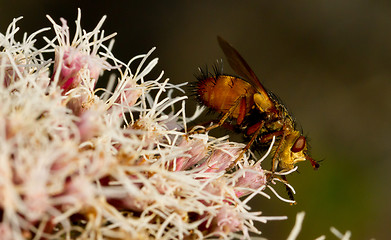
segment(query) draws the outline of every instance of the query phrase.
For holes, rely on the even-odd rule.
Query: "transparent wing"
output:
[[[239,75],[243,77],[250,83],[263,95],[267,96],[267,98],[269,98],[267,92],[264,88],[255,74],[247,63],[235,48],[234,48],[225,40],[219,36],[217,37],[218,41],[218,42],[226,57],[231,68]]]

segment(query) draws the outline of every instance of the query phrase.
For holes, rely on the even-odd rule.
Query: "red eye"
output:
[[[301,151],[305,148],[306,140],[304,136],[300,136],[295,142],[292,147],[292,149],[291,147],[292,152],[297,152]]]

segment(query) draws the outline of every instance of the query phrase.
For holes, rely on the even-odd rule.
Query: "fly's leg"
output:
[[[276,149],[273,156],[272,163],[272,172],[273,174],[276,170],[278,165],[277,156],[280,150],[282,145],[285,140],[286,135],[286,131],[283,131],[283,134],[281,140],[280,140]]]
[[[294,193],[292,189],[288,186],[288,182],[285,175],[278,176],[274,176],[274,174],[272,173],[267,173],[266,175],[267,177],[267,181],[269,185],[273,179],[277,179],[283,183],[285,184],[285,186],[289,199],[290,200],[291,200],[290,204],[295,206],[296,202],[294,198]]]
[[[218,123],[212,125],[206,128],[193,131],[191,131],[188,133],[189,135],[194,134],[204,133],[216,128],[222,126],[229,116],[233,115],[232,114],[239,105],[240,105],[240,108],[243,109],[241,112],[245,111],[246,108],[245,103],[245,96],[240,96],[229,109],[223,116]],[[243,107],[243,103],[244,101],[244,105]],[[242,115],[241,113],[240,115]]]
[[[278,166],[278,162],[277,157],[280,150],[284,141],[285,141],[286,133],[286,131],[282,130],[281,130],[262,136],[262,137],[260,141],[263,143],[266,143],[271,141],[273,137],[277,137],[282,135],[281,139],[278,142],[278,144],[276,149],[274,152],[272,160],[272,169],[271,171],[273,176]]]
[[[275,175],[278,165],[277,156],[285,139],[286,135],[286,131],[281,130],[264,136],[262,137],[261,142],[270,142],[272,138],[278,136],[282,135],[282,137],[274,153],[272,161],[272,168],[271,172],[267,176],[267,182],[269,183],[275,178],[277,178],[281,180],[285,185],[287,193],[289,198],[292,202],[291,205],[292,205],[296,204],[293,193],[292,189],[288,186],[288,182],[285,175],[281,175],[280,177]]]
[[[256,131],[255,131],[250,140],[247,144],[240,152],[240,153],[233,163],[232,163],[228,169],[229,170],[233,168],[236,164],[250,148],[251,146],[259,135],[264,124],[264,121],[261,121],[260,124],[258,124]]]
[[[281,175],[281,178],[285,184],[286,189],[288,196],[290,200],[295,201],[292,189],[287,185],[288,183],[285,175]],[[292,203],[291,204],[291,205],[296,204],[296,202]]]

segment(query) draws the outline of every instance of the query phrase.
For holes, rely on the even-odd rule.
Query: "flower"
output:
[[[63,93],[66,94],[71,89],[75,88],[82,83],[82,80],[93,81],[94,85],[102,71],[111,69],[113,67],[103,58],[97,55],[97,51],[103,42],[113,37],[115,34],[105,37],[102,35],[99,36],[99,30],[105,18],[103,18],[96,28],[91,32],[83,34],[80,23],[80,14],[76,27],[76,36],[70,43],[70,35],[66,20],[61,18],[62,26],[57,25],[49,16],[49,20],[53,23],[56,34],[56,40],[58,41],[58,45],[53,46],[55,53],[54,71],[52,76],[52,80],[63,89]],[[92,47],[90,41],[94,40]],[[84,72],[87,76],[81,76]]]
[[[249,232],[260,233],[254,226],[254,222],[285,219],[284,217],[267,217],[258,212],[251,212],[246,203],[257,194],[269,197],[264,191],[267,184],[265,171],[261,167],[261,163],[250,159],[250,155],[242,152],[243,144],[231,142],[225,137],[216,139],[205,133],[190,135],[186,133],[188,120],[196,117],[187,118],[185,108],[186,96],[174,96],[173,92],[183,94],[182,85],[175,85],[166,80],[162,80],[163,73],[156,79],[148,79],[148,74],[157,63],[156,58],[149,61],[154,49],[147,53],[134,57],[127,64],[115,58],[111,52],[112,43],[105,45],[115,34],[105,36],[101,29],[105,16],[90,33],[82,29],[80,9],[76,27],[75,37],[71,38],[66,20],[61,19],[61,26],[49,17],[56,35],[54,39],[46,39],[47,45],[39,49],[34,46],[35,37],[49,29],[45,27],[19,42],[15,39],[17,18],[13,21],[4,35],[0,34],[0,43],[3,50],[0,54],[0,99],[2,103],[0,107],[0,232],[5,239],[68,239],[72,238],[89,239],[107,238],[116,239],[173,239],[218,237],[233,238],[240,232],[244,238],[250,239]],[[111,76],[107,89],[96,89],[96,83],[104,70],[117,71]],[[137,63],[135,72],[129,67]],[[54,53],[54,62],[48,59]]]

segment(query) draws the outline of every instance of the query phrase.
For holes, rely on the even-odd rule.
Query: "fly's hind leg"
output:
[[[189,135],[194,134],[198,134],[207,132],[218,127],[222,126],[227,119],[229,117],[230,117],[238,106],[240,107],[240,114],[238,120],[238,122],[243,120],[246,108],[245,96],[240,96],[242,97],[239,97],[218,122],[210,126],[205,128],[188,132]]]

